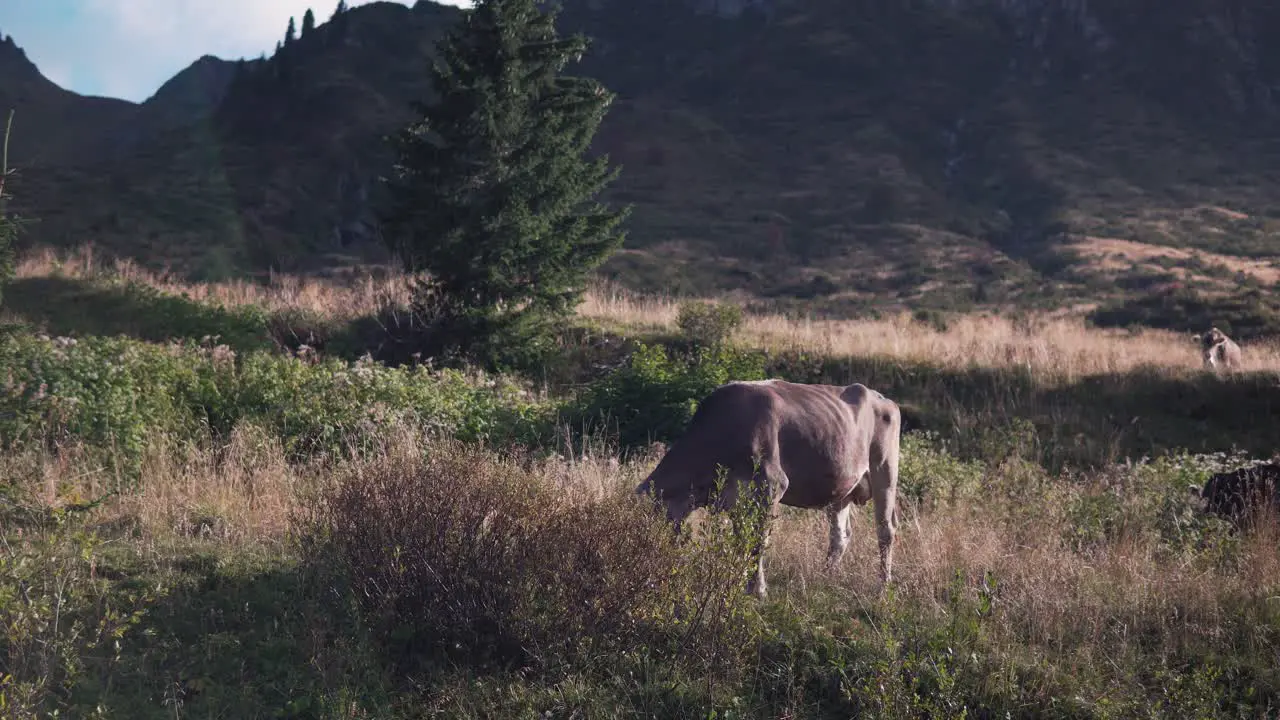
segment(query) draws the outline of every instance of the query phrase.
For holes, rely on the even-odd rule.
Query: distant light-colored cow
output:
[[[861,384],[845,386],[798,384],[775,379],[755,382],[730,382],[709,393],[700,403],[683,436],[674,442],[652,473],[635,490],[665,505],[667,517],[678,527],[696,508],[709,506],[719,466],[726,470],[724,487],[713,511],[730,508],[748,487],[757,499],[768,502],[769,520],[776,516],[779,504],[808,509],[824,509],[830,521],[829,570],[837,565],[850,542],[850,507],[873,500],[878,533],[881,581],[891,581],[892,557],[898,519],[896,504],[901,426],[901,413],[898,404]],[[763,554],[768,538],[768,521],[756,549],[756,571],[746,589],[762,598],[766,596]]]
[[[1209,369],[1215,370],[1222,369],[1227,370],[1239,368],[1241,361],[1241,350],[1239,346],[1217,327],[1213,327],[1201,337],[1202,355],[1204,366]]]

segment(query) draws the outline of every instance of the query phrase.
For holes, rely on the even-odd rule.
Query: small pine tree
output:
[[[624,233],[617,229],[631,208],[614,211],[591,200],[617,176],[605,157],[589,159],[583,157],[614,96],[593,79],[561,75],[564,66],[582,56],[589,44],[582,35],[561,39],[555,30],[555,10],[541,11],[538,0],[479,0],[441,43],[441,61],[431,69],[438,101],[432,105],[414,104],[420,117],[391,139],[398,158],[388,185],[390,205],[386,218],[386,242],[411,274],[425,273],[414,290],[417,309],[435,316],[446,347],[482,351],[487,360],[511,359],[511,352],[543,350],[554,329],[579,303],[589,273],[623,243]]]
[[[348,10],[345,0],[339,0],[333,14],[335,18]]]
[[[10,110],[5,127],[2,150],[0,150],[0,293],[12,277],[14,269],[14,248],[19,227],[17,222],[9,216],[8,207],[9,196],[6,190],[6,181],[12,173],[8,165],[9,142],[15,111]]]
[[[295,41],[296,35],[296,30],[294,17],[291,16],[289,20],[284,40],[284,44],[286,47],[290,45]]]
[[[309,7],[305,13],[302,21],[301,32],[301,36],[305,37],[315,29],[315,17],[313,12]]]

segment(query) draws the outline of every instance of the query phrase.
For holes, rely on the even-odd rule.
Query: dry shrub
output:
[[[628,489],[615,484],[611,493],[571,492],[544,474],[545,466],[512,455],[500,457],[473,446],[444,442],[419,455],[389,456],[354,468],[325,495],[309,521],[308,555],[319,560],[333,558],[346,574],[359,601],[396,662],[407,668],[440,653],[479,667],[518,667],[549,670],[615,651],[678,653],[705,661],[704,649],[734,647],[724,636],[747,626],[735,621],[747,564],[745,552],[723,552],[723,544],[682,544],[660,516],[635,500]]]

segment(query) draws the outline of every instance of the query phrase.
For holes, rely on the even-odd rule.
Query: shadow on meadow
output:
[[[315,717],[339,715],[335,708],[354,701],[363,706],[385,706],[378,673],[360,643],[354,620],[304,571],[279,559],[265,560],[256,568],[253,561],[195,550],[182,554],[161,580],[153,577],[137,555],[120,559],[115,568],[105,562],[98,571],[113,578],[120,593],[158,581],[169,590],[149,607],[140,624],[120,641],[121,657],[113,669],[100,677],[88,672],[74,690],[74,707],[102,706],[108,715],[143,718],[201,717]]]
[[[184,339],[199,340],[207,336],[220,336],[220,341],[239,351],[273,348],[266,313],[256,308],[224,308],[203,303],[181,296],[165,294],[151,287],[135,283],[109,282],[61,277],[32,277],[17,279],[7,286],[4,298],[6,309],[34,328],[56,336],[123,335],[151,342],[165,342]]]
[[[1086,467],[1182,449],[1198,453],[1238,449],[1267,458],[1277,451],[1273,424],[1280,415],[1280,384],[1274,376],[1259,372],[1220,378],[1206,373],[1177,376],[1154,369],[1090,377],[1055,385],[1043,384],[1028,371],[982,368],[955,370],[890,358],[827,358],[793,353],[774,356],[768,363],[767,374],[800,382],[863,383],[889,396],[904,406],[904,429],[927,429],[954,440],[954,451],[966,458],[989,457],[991,435],[1018,423],[1034,425],[1030,450],[1052,471],[1067,465]]]

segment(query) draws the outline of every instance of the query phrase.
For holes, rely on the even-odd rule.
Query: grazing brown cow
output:
[[[764,492],[755,497],[768,502],[770,519],[777,514],[779,504],[808,509],[824,509],[831,523],[827,568],[835,568],[849,544],[851,506],[873,500],[878,533],[881,580],[887,584],[891,579],[892,555],[898,520],[896,505],[901,417],[898,404],[859,383],[846,386],[799,384],[774,379],[754,382],[731,382],[717,388],[701,401],[686,431],[671,447],[651,474],[635,489],[639,495],[651,495],[665,506],[668,518],[678,526],[696,508],[709,506],[719,466],[726,470],[724,487],[712,511],[730,508],[746,487]],[[757,568],[746,589],[762,598],[766,596],[763,553],[768,537],[768,522],[755,549]]]
[[[1271,511],[1280,514],[1280,464],[1270,461],[1212,475],[1202,487],[1190,486],[1191,493],[1201,499],[1204,509],[1240,527],[1251,526],[1261,512]]]
[[[1232,340],[1224,333],[1216,327],[1213,327],[1201,337],[1202,357],[1205,368],[1213,370],[1223,369],[1228,370],[1239,368],[1242,354],[1239,345]]]

